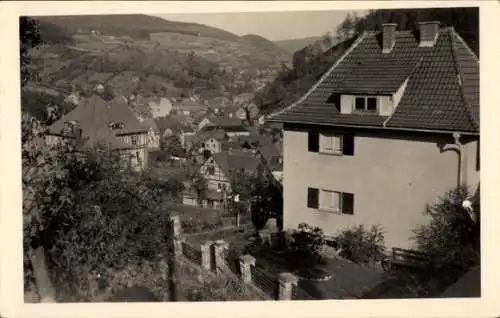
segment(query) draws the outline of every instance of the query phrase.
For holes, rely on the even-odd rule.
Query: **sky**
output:
[[[215,13],[191,14],[187,13],[177,14],[157,14],[156,16],[169,20],[184,22],[193,22],[219,28],[233,33],[237,35],[256,34],[273,41],[301,38],[313,36],[320,36],[328,32],[334,33],[337,25],[341,23],[349,11],[337,10],[335,11],[312,11],[290,12],[267,12],[223,13]],[[364,15],[366,11],[351,11],[356,13],[360,16]]]

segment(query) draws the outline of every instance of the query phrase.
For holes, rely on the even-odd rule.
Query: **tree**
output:
[[[423,251],[436,255],[440,267],[445,268],[456,269],[459,271],[464,271],[480,263],[480,220],[479,216],[480,212],[479,189],[473,195],[466,186],[460,186],[445,193],[436,203],[428,205],[424,213],[431,218],[430,224],[418,227],[415,231],[415,239],[419,247]],[[478,215],[476,223],[471,219],[463,206],[464,200],[471,199],[474,212]]]
[[[20,20],[19,32],[20,46],[21,80],[21,84],[22,86],[30,80],[35,78],[36,74],[30,71],[29,64],[31,60],[29,56],[29,50],[34,47],[41,43],[41,39],[40,35],[39,24],[36,20],[28,17],[21,17]]]
[[[74,141],[63,141],[59,144],[51,146],[46,144],[44,138],[45,129],[37,120],[25,113],[22,118],[23,206],[24,252],[25,278],[27,282],[35,283],[42,297],[54,299],[54,292],[39,283],[52,282],[65,290],[58,290],[65,294],[75,294],[84,299],[91,299],[97,291],[90,286],[89,277],[100,275],[104,282],[113,276],[114,271],[124,267],[127,262],[138,262],[142,259],[153,259],[167,246],[168,212],[161,209],[162,192],[155,180],[141,178],[118,170],[119,161],[115,157],[100,149],[86,153],[76,152]],[[40,273],[39,268],[45,269]]]

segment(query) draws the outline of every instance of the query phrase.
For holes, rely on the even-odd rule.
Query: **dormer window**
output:
[[[124,127],[124,123],[117,123],[113,122],[109,124],[109,126],[112,130],[123,129]]]
[[[358,112],[377,112],[377,98],[372,96],[356,96],[355,99],[355,111]]]

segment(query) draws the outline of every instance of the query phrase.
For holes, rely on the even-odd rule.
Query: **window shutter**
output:
[[[344,134],[343,137],[343,145],[342,143],[343,149],[343,154],[346,155],[353,156],[354,154],[354,135],[352,134]]]
[[[319,190],[315,188],[308,188],[308,192],[307,205],[308,208],[312,208],[317,209],[319,205]]]
[[[311,152],[318,152],[319,150],[319,133],[317,132],[309,132],[308,135],[308,151]]]
[[[342,213],[347,214],[354,214],[354,194],[350,193],[342,193]]]

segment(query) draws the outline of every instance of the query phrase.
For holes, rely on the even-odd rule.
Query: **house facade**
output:
[[[56,144],[59,140],[67,138],[76,138],[82,141],[82,148],[93,149],[102,148],[119,154],[120,159],[120,163],[123,169],[130,169],[133,171],[140,172],[147,168],[148,158],[148,153],[147,149],[148,141],[148,128],[139,122],[131,110],[116,103],[108,103],[98,96],[94,95],[86,100],[82,101],[79,106],[61,118],[49,127],[46,139],[48,143]]]
[[[452,27],[439,29],[439,22],[421,22],[417,31],[398,31],[395,24],[384,24],[380,32],[364,32],[304,96],[295,103],[267,118],[271,122],[283,123],[284,228],[295,228],[302,222],[321,227],[327,234],[334,235],[342,230],[355,225],[380,225],[384,231],[386,247],[415,248],[412,231],[430,220],[423,214],[427,204],[432,204],[447,191],[463,183],[475,190],[479,181],[479,60]]]
[[[200,168],[200,173],[206,181],[207,185],[205,197],[202,201],[203,206],[218,208],[223,207],[224,202],[229,196],[233,195],[233,191],[231,183],[235,173],[244,173],[248,174],[255,173],[262,162],[259,157],[255,156],[251,153],[237,150],[227,150],[214,154],[204,162]]]

